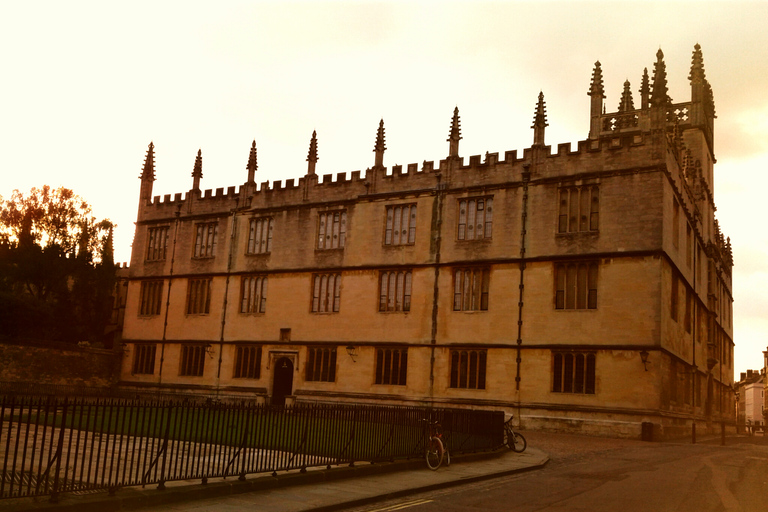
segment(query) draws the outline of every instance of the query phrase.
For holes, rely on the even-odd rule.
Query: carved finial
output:
[[[155,181],[154,149],[154,145],[151,141],[146,154],[145,161],[140,178],[143,181]]]
[[[318,159],[318,154],[317,141],[316,130],[314,130],[311,139],[307,158],[308,166],[308,175],[315,175],[315,166]]]
[[[459,110],[457,105],[454,110],[451,125],[449,136],[447,140],[449,143],[449,157],[458,157],[458,152],[459,140],[461,140]]]
[[[603,100],[605,98],[601,65],[599,61],[596,61],[589,90],[587,94],[591,97],[590,104],[590,124],[589,139],[597,139],[602,129],[601,115],[605,115],[605,106]]]
[[[318,158],[317,138],[316,134],[316,130],[314,130],[311,138],[308,155],[307,160],[309,162],[317,162]]]
[[[375,144],[374,151],[384,151],[387,149],[385,145],[385,132],[383,119],[381,119],[378,127],[376,139]]]
[[[592,76],[592,79],[590,85],[590,89],[587,94],[590,96],[597,96],[601,98],[605,98],[603,80],[601,65],[599,61],[596,61]]]
[[[697,83],[704,83],[706,80],[703,63],[703,57],[700,45],[697,43],[694,48],[690,73],[688,77],[692,84]]]
[[[546,109],[543,92],[540,91],[535,112],[533,128],[540,127],[538,126],[544,127],[548,126],[546,115]]]
[[[102,248],[101,255],[101,260],[103,264],[109,268],[114,266],[113,229],[113,225],[110,224],[107,237]]]
[[[634,106],[633,102],[632,93],[630,89],[630,83],[628,79],[624,83],[624,88],[618,110],[621,112],[624,112],[634,110]]]
[[[248,183],[254,183],[255,173],[258,168],[257,159],[257,152],[256,143],[254,139],[250,150],[248,162],[246,168],[248,171]]]
[[[639,91],[641,95],[641,109],[647,109],[649,106],[650,91],[649,78],[647,67],[644,70],[641,81],[641,86]]]
[[[457,141],[462,139],[460,131],[460,123],[459,110],[457,105],[454,110],[451,125],[449,137],[448,141],[456,140]]]
[[[386,149],[385,142],[385,135],[384,124],[383,119],[381,119],[378,127],[376,139],[374,148],[375,156],[375,167],[383,167],[383,154]]]
[[[660,48],[656,54],[657,60],[654,66],[653,84],[651,98],[651,104],[655,106],[663,106],[671,103],[672,101],[668,94],[666,70],[666,66],[663,59],[664,55]]]
[[[193,177],[193,190],[199,190],[199,184],[200,180],[203,176],[202,171],[202,160],[201,151],[199,148],[191,176]]]
[[[546,117],[546,109],[543,92],[540,91],[535,112],[534,121],[532,127],[534,130],[534,145],[544,145],[544,133],[545,129],[548,125]]]

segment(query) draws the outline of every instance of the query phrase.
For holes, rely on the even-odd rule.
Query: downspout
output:
[[[238,208],[237,203],[232,212],[231,231],[228,257],[227,264],[227,268],[224,297],[222,309],[222,317],[219,344],[219,356],[217,372],[217,379],[216,388],[218,394],[221,371],[223,354],[224,335],[228,300],[228,290],[230,279],[230,275],[232,266],[233,254],[236,238],[236,215]]]
[[[175,257],[175,253],[180,214],[181,206],[183,205],[179,204],[175,213],[174,231],[172,247],[171,262],[169,274],[169,282],[166,299],[163,332],[161,342],[161,351],[160,364],[158,378],[158,384],[162,384],[162,375],[164,359],[164,354],[167,330],[169,309]]]
[[[519,289],[518,314],[517,331],[516,366],[515,389],[519,392],[520,388],[521,374],[521,354],[523,317],[524,272],[526,265],[525,259],[526,247],[525,249],[528,197],[528,190],[530,179],[530,164],[524,164],[522,176],[523,186],[523,198],[521,222],[521,242],[519,270],[520,268]],[[517,406],[520,407],[520,397],[518,393],[517,400]],[[520,420],[518,410],[518,421]]]
[[[435,261],[434,274],[433,297],[431,324],[430,351],[429,399],[431,405],[434,399],[434,384],[435,374],[434,374],[436,339],[437,332],[438,312],[439,286],[439,268],[441,260],[441,242],[444,187],[441,181],[441,172],[436,174],[437,181],[436,208],[436,216],[434,229],[435,233]]]
[[[692,319],[693,323],[692,330],[692,374],[691,403],[692,429],[691,434],[692,444],[696,444],[696,386],[698,375],[696,360],[696,344],[697,322],[697,315],[698,307],[694,307],[692,313]],[[701,274],[697,270],[697,260],[698,246],[693,252],[693,269],[694,273],[693,280],[693,297],[698,304],[697,281],[697,277]]]

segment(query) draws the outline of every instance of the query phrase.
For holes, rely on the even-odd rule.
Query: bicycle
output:
[[[513,451],[519,453],[526,451],[527,443],[523,435],[515,430],[512,425],[512,416],[504,424],[503,444]]]
[[[442,428],[439,422],[435,420],[431,422],[426,419],[422,420],[427,424],[425,430],[425,438],[426,444],[425,457],[428,468],[436,471],[445,460],[446,467],[450,465],[450,454],[446,444],[443,441],[442,432]]]

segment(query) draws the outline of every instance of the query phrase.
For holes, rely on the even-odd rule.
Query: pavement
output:
[[[66,493],[61,496],[59,503],[51,504],[48,497],[9,499],[0,501],[0,512],[45,511],[76,512],[105,512],[135,510],[143,512],[176,511],[201,512],[211,511],[232,512],[238,511],[323,512],[363,505],[379,501],[542,468],[550,460],[546,452],[530,446],[522,454],[503,448],[492,452],[452,456],[451,466],[442,465],[437,471],[428,470],[424,459],[417,459],[373,464],[367,463],[313,470],[280,472],[276,475],[253,475],[242,482],[235,477],[224,479],[210,479],[204,486],[199,479],[166,483],[166,489],[132,487],[120,489],[113,497],[105,492],[85,494]]]

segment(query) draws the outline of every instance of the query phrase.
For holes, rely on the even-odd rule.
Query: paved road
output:
[[[417,495],[350,510],[371,512],[375,511],[406,510],[416,512],[502,510],[506,511],[631,512],[637,511],[674,512],[764,512],[768,511],[768,438],[731,438],[724,447],[715,442],[692,445],[681,443],[649,443],[536,433],[526,433],[530,444],[550,453],[550,463],[542,470]]]

